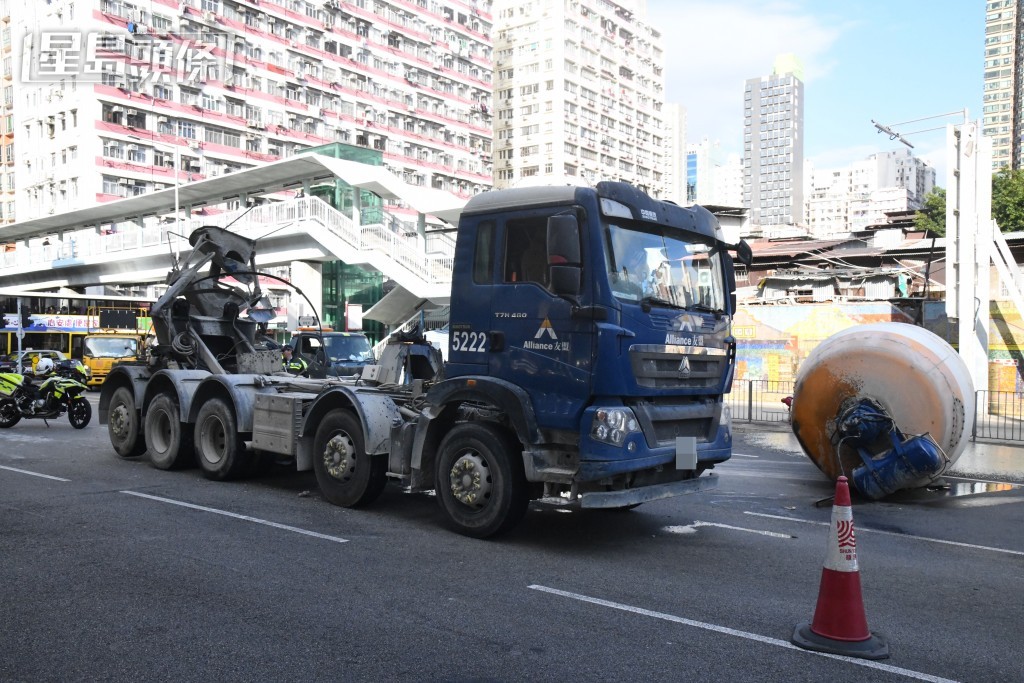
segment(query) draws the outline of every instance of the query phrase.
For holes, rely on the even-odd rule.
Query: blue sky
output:
[[[973,121],[981,118],[985,0],[847,0],[841,3],[806,0],[647,0],[647,21],[662,30],[666,54],[666,98],[688,108],[687,141],[719,140],[727,152],[741,153],[743,87],[746,79],[768,75],[777,53],[794,53],[803,61],[805,75],[805,155],[819,168],[840,167],[875,152],[901,147],[873,128],[872,119],[888,125],[966,109]],[[939,170],[938,185],[945,186],[945,131],[909,135],[915,152]],[[907,133],[961,121],[962,115],[897,126],[898,132]]]

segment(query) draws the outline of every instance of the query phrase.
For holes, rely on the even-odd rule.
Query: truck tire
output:
[[[319,488],[329,502],[343,507],[356,508],[373,502],[380,494],[386,483],[387,458],[369,456],[365,451],[362,428],[356,416],[350,410],[336,409],[326,414],[317,429],[314,440],[314,469]]]
[[[244,442],[237,430],[237,422],[232,406],[220,398],[211,398],[200,408],[195,425],[193,441],[198,462],[205,478],[217,481],[224,481],[236,478],[245,472],[247,461]]]
[[[133,392],[127,387],[120,387],[114,391],[110,401],[108,413],[108,435],[115,451],[121,458],[127,458],[139,456],[145,452],[146,446],[140,426],[140,417],[136,406]]]
[[[191,429],[181,422],[179,405],[172,395],[164,393],[158,395],[151,401],[144,419],[144,436],[151,463],[156,469],[167,470],[179,469],[195,463],[195,457]]]
[[[453,529],[464,535],[477,538],[487,538],[507,531],[520,522],[527,510],[529,502],[528,490],[523,467],[521,445],[497,426],[489,423],[468,422],[456,425],[440,443],[436,479],[436,494],[441,508]]]

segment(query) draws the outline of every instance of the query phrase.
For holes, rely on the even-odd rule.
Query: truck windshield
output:
[[[608,222],[605,229],[605,245],[609,280],[614,296],[631,301],[649,300],[653,303],[694,310],[721,312],[725,307],[724,275],[721,261],[723,250],[699,241],[687,241],[685,233],[668,228],[638,229],[624,223]]]
[[[138,342],[135,338],[119,337],[88,337],[84,340],[83,355],[95,358],[122,358],[137,355],[138,347]]]
[[[373,360],[372,350],[367,337],[354,335],[352,336],[341,336],[337,337],[325,336],[324,341],[327,354],[332,362],[345,361],[364,361]]]

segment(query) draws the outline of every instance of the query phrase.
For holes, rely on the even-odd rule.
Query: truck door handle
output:
[[[491,352],[500,352],[504,350],[505,346],[505,335],[503,331],[488,331],[488,350]]]

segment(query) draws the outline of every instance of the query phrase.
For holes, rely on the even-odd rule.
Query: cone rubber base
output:
[[[868,639],[861,641],[848,641],[838,640],[819,635],[812,631],[810,622],[806,622],[796,627],[791,639],[792,643],[804,649],[872,660],[887,659],[890,655],[888,645],[885,640],[876,634],[872,634]]]

